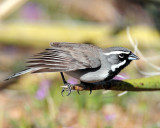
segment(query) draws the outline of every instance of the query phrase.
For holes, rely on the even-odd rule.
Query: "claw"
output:
[[[72,91],[71,86],[69,83],[65,83],[64,86],[60,86],[63,87],[61,93],[62,97],[65,90],[68,91],[67,97],[68,96],[71,94],[71,89]]]
[[[69,96],[71,94],[71,90],[69,90],[68,94],[65,96]]]
[[[77,89],[77,93],[80,95],[79,89],[78,91]]]
[[[63,92],[64,94],[65,89],[66,88],[62,88],[61,94],[64,98]]]
[[[90,90],[90,94],[88,95],[91,95],[92,91],[91,85],[90,87],[89,85]]]
[[[92,91],[92,88],[89,83],[81,82],[81,83],[84,87],[86,90],[89,86],[90,92],[89,94],[91,95]]]
[[[71,85],[68,83],[67,82],[68,90],[69,91],[67,95],[68,96],[69,96],[71,92]]]

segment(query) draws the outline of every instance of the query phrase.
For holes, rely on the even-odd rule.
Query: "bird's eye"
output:
[[[119,57],[120,58],[124,58],[124,54],[120,54]]]

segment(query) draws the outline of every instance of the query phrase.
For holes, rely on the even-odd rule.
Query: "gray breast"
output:
[[[101,66],[97,68],[92,68],[91,70],[91,68],[80,70],[69,72],[64,72],[67,74],[71,76],[80,80],[81,81],[89,83],[97,82],[105,80],[109,75],[110,68],[111,64],[109,63],[108,62],[106,58],[104,57],[106,56],[100,56],[101,64]]]

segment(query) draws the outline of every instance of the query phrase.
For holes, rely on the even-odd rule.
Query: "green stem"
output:
[[[122,81],[118,80],[113,80],[105,82],[102,82],[94,84],[90,84],[90,86],[91,86],[93,90],[97,90],[102,89],[109,90],[126,91],[160,91],[160,76],[152,76],[154,77],[150,77],[135,79],[130,79]],[[80,84],[78,84],[73,87],[73,90],[89,90],[89,86],[88,88],[84,88],[84,86]]]

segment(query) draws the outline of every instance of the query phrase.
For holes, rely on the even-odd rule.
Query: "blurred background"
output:
[[[131,79],[143,77],[146,75],[153,75],[160,72],[160,58],[159,54],[160,46],[160,0],[71,0],[0,0],[0,128],[143,128],[160,128],[160,92],[129,92],[122,97],[115,96],[122,92],[94,91],[90,96],[88,91],[80,92],[79,96],[75,90],[70,96],[61,97],[61,87],[63,84],[59,73],[29,74],[23,76],[9,81],[4,82],[5,78],[14,73],[20,71],[25,68],[28,57],[49,47],[49,42],[65,42],[88,43],[101,47],[122,46],[134,50],[127,37],[126,28],[130,27],[131,36],[138,42],[138,47],[145,57],[136,62],[137,68],[133,63],[120,73],[127,79]],[[79,82],[72,78],[65,76],[71,84]]]

